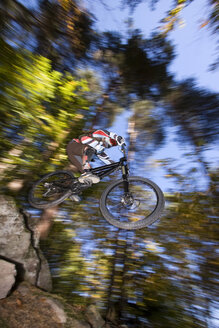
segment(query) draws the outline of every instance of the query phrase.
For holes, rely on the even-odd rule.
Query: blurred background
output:
[[[80,304],[96,303],[101,311],[115,321],[120,320],[130,327],[187,327],[219,327],[219,311],[216,285],[218,281],[217,184],[218,178],[218,111],[219,105],[218,88],[218,47],[219,5],[217,0],[92,0],[1,0],[0,5],[0,157],[1,193],[12,195],[20,206],[30,213],[41,231],[41,246],[49,262],[53,277],[54,292],[59,293],[70,302]],[[69,200],[51,210],[42,211],[31,208],[27,201],[27,193],[32,183],[42,175],[60,169],[71,169],[66,153],[66,145],[73,138],[92,128],[103,128],[125,136],[127,143],[131,174],[147,177],[157,183],[164,192],[166,200],[165,212],[157,222],[148,228],[132,232],[118,229],[108,224],[99,213],[99,198],[110,178],[84,193],[82,203],[76,204]],[[118,160],[122,153],[112,148],[108,153],[114,160]]]

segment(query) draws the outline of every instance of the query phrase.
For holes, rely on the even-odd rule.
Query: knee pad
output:
[[[94,149],[90,147],[88,147],[85,151],[85,155],[87,156],[88,160],[89,162],[95,154],[96,153],[95,149]]]

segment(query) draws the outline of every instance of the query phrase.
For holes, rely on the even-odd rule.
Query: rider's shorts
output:
[[[82,165],[83,164],[82,159],[85,149],[87,146],[82,144],[78,142],[73,139],[67,145],[67,151],[68,157],[71,163],[82,173],[84,172]]]

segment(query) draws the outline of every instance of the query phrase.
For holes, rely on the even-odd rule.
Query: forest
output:
[[[0,153],[1,194],[10,195],[37,220],[42,235],[41,246],[50,265],[53,278],[54,292],[59,293],[72,303],[85,304],[95,302],[103,313],[107,314],[112,307],[116,308],[115,320],[126,324],[130,328],[150,327],[217,328],[218,318],[216,285],[218,281],[218,237],[217,232],[218,164],[207,156],[209,150],[214,150],[216,160],[219,126],[219,94],[209,88],[200,86],[194,77],[178,80],[169,68],[178,54],[170,34],[180,23],[180,15],[197,0],[173,0],[156,30],[146,37],[141,30],[134,27],[132,15],[141,3],[147,3],[149,10],[158,10],[161,0],[116,0],[112,2],[129,11],[126,31],[114,30],[102,31],[97,28],[95,12],[90,12],[86,5],[90,1],[72,0],[0,0],[0,134],[1,138]],[[28,204],[27,195],[32,183],[44,174],[61,169],[72,169],[66,153],[67,142],[86,131],[94,128],[123,130],[127,143],[131,174],[151,178],[159,184],[160,176],[166,202],[164,213],[156,223],[144,229],[133,231],[118,229],[108,224],[100,214],[98,206],[100,196],[107,184],[107,180],[85,192],[81,203],[75,204],[69,199],[52,210],[35,210]],[[217,0],[206,0],[203,28],[208,28],[218,47],[219,5]],[[175,140],[177,146],[181,151],[181,160],[171,151],[170,138]],[[209,69],[217,71],[219,58],[213,62],[209,61]],[[109,8],[111,1],[97,0],[95,2]],[[134,135],[127,127],[134,123]],[[163,148],[166,156],[158,155]]]

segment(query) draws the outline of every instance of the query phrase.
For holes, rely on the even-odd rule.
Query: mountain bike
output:
[[[160,216],[164,208],[165,201],[163,193],[157,185],[149,179],[136,176],[129,176],[129,171],[125,146],[120,148],[123,154],[119,161],[106,165],[90,169],[92,173],[99,176],[100,180],[109,175],[115,171],[120,170],[122,174],[121,180],[112,181],[103,192],[100,198],[100,210],[104,218],[111,224],[119,228],[131,230],[139,229],[147,226],[155,222]],[[44,175],[41,179],[34,183],[28,195],[29,203],[34,207],[40,209],[48,208],[59,204],[72,195],[77,195],[82,193],[86,189],[90,187],[96,187],[88,182],[80,183],[71,171],[57,171]]]

